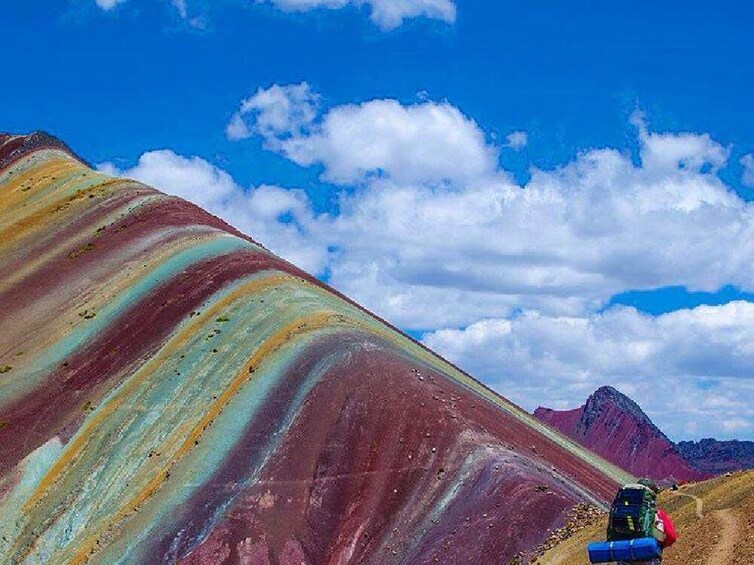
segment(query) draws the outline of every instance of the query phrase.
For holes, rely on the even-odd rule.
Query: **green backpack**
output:
[[[652,537],[653,533],[656,515],[656,496],[653,491],[639,484],[630,484],[621,488],[618,492],[611,508],[607,531],[607,541],[614,541],[646,537]]]

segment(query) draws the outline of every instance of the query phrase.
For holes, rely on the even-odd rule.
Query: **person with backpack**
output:
[[[671,546],[677,539],[677,533],[674,525],[669,515],[662,509],[656,506],[656,498],[660,489],[652,479],[642,478],[634,485],[627,485],[619,490],[611,510],[608,528],[608,540],[634,539],[654,537],[662,549]],[[659,565],[663,559],[661,554],[657,557],[649,560],[635,561],[618,561],[616,565]]]

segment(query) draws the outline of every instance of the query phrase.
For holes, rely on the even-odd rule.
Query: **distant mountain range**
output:
[[[742,469],[754,469],[754,442],[734,440],[723,441],[707,438],[697,442],[689,441],[681,441],[677,445],[682,455],[696,468],[704,472],[712,474],[719,474]]]
[[[698,442],[682,442],[675,444],[660,430],[634,401],[614,388],[606,386],[600,388],[588,398],[585,404],[579,408],[561,411],[540,407],[534,412],[535,416],[559,431],[610,461],[637,476],[644,476],[663,481],[679,481],[698,480],[708,476],[746,468],[754,468],[754,442],[705,439]]]

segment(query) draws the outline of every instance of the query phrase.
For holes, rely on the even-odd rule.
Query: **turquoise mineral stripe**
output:
[[[11,166],[7,167],[0,172],[0,182],[4,183],[11,178],[27,171],[36,166],[42,161],[61,158],[68,161],[77,162],[67,152],[56,149],[43,149],[27,155],[13,162]]]
[[[337,334],[338,330],[333,328],[323,328],[301,337],[299,341],[285,346],[274,363],[263,363],[255,374],[255,379],[250,386],[243,387],[216,420],[216,424],[206,430],[202,443],[188,454],[172,471],[171,480],[175,479],[171,492],[163,488],[140,510],[138,516],[102,555],[102,562],[115,561],[118,556],[127,555],[117,563],[136,564],[145,562],[149,538],[156,539],[157,532],[173,530],[182,522],[181,509],[191,496],[211,479],[212,475],[231,454],[236,443],[245,431],[253,426],[255,414],[264,406],[269,395],[299,356],[307,350],[314,341],[327,335]],[[224,505],[219,505],[213,516],[209,517],[204,525],[204,531],[208,532],[220,519],[237,494],[245,487],[259,482],[259,474],[267,461],[275,452],[310,391],[332,367],[344,361],[350,349],[345,347],[328,353],[327,357],[322,358],[306,378],[294,395],[278,428],[268,436],[259,456],[252,462],[244,483],[239,483]]]
[[[48,352],[48,359],[58,362],[106,328],[118,316],[144,296],[188,267],[201,261],[250,247],[249,243],[233,236],[219,234],[216,239],[200,242],[188,249],[180,251],[128,287],[125,292],[103,307],[89,323],[83,325],[63,339]]]
[[[24,523],[23,512],[23,504],[31,496],[46,473],[52,466],[59,456],[63,449],[62,443],[58,437],[54,437],[28,455],[19,470],[18,482],[6,494],[0,506],[0,548],[0,563],[12,563],[8,551],[17,534],[18,527]]]
[[[144,541],[150,537],[150,532],[162,531],[180,521],[180,511],[183,504],[210,479],[213,473],[232,452],[237,441],[253,422],[255,414],[263,407],[269,394],[287,373],[291,365],[316,337],[336,332],[334,328],[324,328],[285,344],[273,359],[265,359],[256,372],[254,380],[243,386],[205,432],[199,444],[177,461],[170,469],[171,476],[148,502],[132,515],[126,529],[106,554],[98,557],[104,562],[114,562],[119,556],[125,564],[145,562],[133,551],[146,548]],[[64,512],[36,545],[43,555],[49,555],[48,551],[74,541],[69,547],[77,547],[76,535],[86,537],[98,524],[98,520],[112,515],[123,505],[136,486],[132,483],[120,493],[112,492],[119,480],[130,481],[129,476],[122,473],[124,466],[139,467],[146,458],[147,447],[141,442],[150,440],[141,433],[135,433],[130,439],[132,450],[115,449],[119,454],[118,461],[98,470],[97,475],[85,482],[97,485],[96,490],[75,502],[75,512]],[[276,448],[310,390],[343,353],[336,353],[321,360],[297,391],[279,428],[267,438],[268,442],[256,460],[249,465],[254,469],[245,479],[250,482],[257,481],[259,471]],[[152,436],[171,430],[174,423],[161,420],[159,417],[151,424],[159,429]],[[71,533],[71,527],[82,513],[90,517],[86,524],[80,524],[70,540],[65,537]],[[207,528],[220,517],[225,507],[220,506],[213,517],[208,517]],[[177,411],[174,403],[170,403],[171,410],[183,413],[194,413],[189,406]],[[94,455],[90,463],[96,466],[101,460]],[[236,492],[240,492],[244,485],[238,484]],[[107,434],[111,435],[118,431],[108,429]],[[138,449],[136,444],[140,444],[141,452],[137,457]],[[158,457],[167,458],[168,454],[163,453]],[[107,503],[97,505],[103,498]],[[166,413],[156,408],[160,415]],[[234,497],[230,493],[228,503]]]
[[[255,248],[252,244],[237,237],[218,232],[218,236],[214,239],[198,242],[188,249],[180,251],[130,285],[123,293],[112,300],[97,312],[97,316],[75,328],[57,343],[41,355],[27,371],[24,377],[5,382],[0,388],[5,401],[25,392],[29,385],[35,385],[56,366],[75,351],[108,327],[119,315],[145,295],[184,269],[200,261],[244,249]]]
[[[232,316],[224,324],[209,318],[182,346],[181,350],[160,362],[155,371],[120,403],[116,411],[109,415],[106,425],[89,430],[86,420],[76,437],[119,454],[115,459],[104,460],[86,448],[75,458],[45,498],[45,505],[40,511],[33,511],[21,521],[37,519],[41,523],[45,522],[44,507],[57,503],[76,510],[57,515],[48,533],[57,539],[69,532],[96,525],[97,521],[127,502],[128,493],[142,488],[152,476],[138,476],[149,451],[153,450],[165,459],[171,456],[170,450],[185,441],[188,430],[200,421],[213,399],[211,391],[216,395],[227,387],[255,351],[283,325],[288,324],[301,317],[302,313],[320,311],[320,295],[311,287],[293,278],[250,296],[244,294],[224,311]],[[264,278],[275,272],[269,271],[236,282],[213,298],[213,303],[245,283]],[[126,380],[99,404],[105,408],[130,382]],[[182,427],[186,430],[182,437],[172,438],[173,445],[165,447],[164,442],[169,433]],[[264,363],[275,365],[277,356],[271,356]],[[91,519],[85,524],[80,524],[81,516],[87,516]],[[186,415],[194,416],[187,429]],[[218,326],[225,327],[220,334],[214,333]],[[212,307],[212,302],[204,305],[205,311]],[[116,508],[105,507],[109,500]],[[96,485],[95,491],[86,485]],[[98,416],[96,411],[88,419]]]

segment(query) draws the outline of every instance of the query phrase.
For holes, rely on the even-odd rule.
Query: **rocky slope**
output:
[[[534,415],[557,430],[636,476],[644,476],[659,480],[688,481],[702,478],[704,474],[691,466],[676,447],[652,422],[636,403],[612,387],[602,387],[589,397],[583,407],[565,411],[557,411],[541,407],[536,410]]]
[[[681,441],[677,445],[681,454],[696,468],[706,473],[713,474],[720,474],[745,469],[754,469],[754,442],[733,440],[721,441],[707,438],[697,442],[689,441]]]
[[[201,209],[134,181],[112,178],[91,170],[58,141],[43,134],[27,136],[0,135],[0,437],[0,563],[169,563],[342,564],[503,563],[543,542],[576,504],[599,504],[610,498],[626,474],[532,417],[393,328]]]

